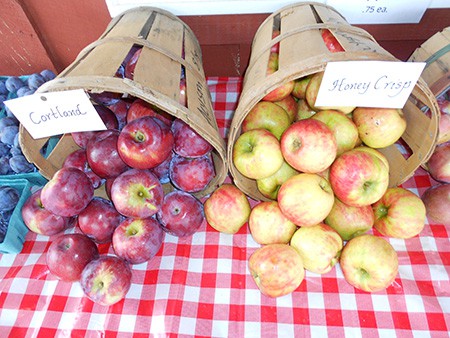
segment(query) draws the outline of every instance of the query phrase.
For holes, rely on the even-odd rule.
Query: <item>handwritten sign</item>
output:
[[[430,0],[421,1],[399,0],[392,1],[386,0],[327,0],[325,4],[332,6],[343,15],[348,23],[353,24],[383,24],[418,23],[431,2]]]
[[[83,89],[75,90],[46,93],[36,93],[32,95],[5,101],[6,105],[30,134],[35,139],[57,135],[65,133],[88,131],[103,130],[107,129],[105,125]]]
[[[426,64],[422,62],[360,61],[345,61],[341,62],[331,62],[327,64],[316,101],[316,106],[324,107],[341,106],[370,107],[403,108]]]

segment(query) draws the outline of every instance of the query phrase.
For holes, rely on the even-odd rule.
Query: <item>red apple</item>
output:
[[[291,94],[294,86],[294,80],[285,83],[268,92],[261,100],[267,101],[271,101],[271,102],[283,100],[286,97]],[[274,53],[270,53],[267,71],[267,75],[275,73],[278,69],[279,65],[278,61],[279,57],[278,53]]]
[[[450,141],[450,102],[446,97],[445,99],[445,95],[440,95],[437,99],[438,107],[439,105],[440,110],[439,129],[438,144],[443,143]]]
[[[132,264],[140,264],[148,261],[156,255],[163,243],[164,233],[157,220],[153,218],[138,219],[126,218],[120,224],[114,231],[112,238],[113,248],[116,255],[121,258]]]
[[[127,121],[126,121],[128,110],[132,102],[128,99],[121,98],[119,101],[112,105],[108,106],[108,107],[115,115],[118,121],[118,129],[121,130],[126,125]]]
[[[187,101],[186,84],[186,80],[184,77],[180,79],[180,87],[179,102],[181,105],[187,107]]]
[[[169,171],[169,176],[172,183],[175,187],[186,192],[192,193],[199,192],[205,189],[215,176],[215,172],[214,165],[210,156],[206,155],[201,157],[192,158],[188,158],[177,155],[174,155],[171,161]]]
[[[323,221],[331,210],[334,202],[334,194],[328,181],[317,174],[301,173],[287,179],[281,186],[279,190],[277,199],[281,210],[288,219],[298,226],[313,226]]]
[[[224,233],[233,234],[239,231],[248,220],[251,211],[251,207],[248,199],[246,195],[234,185],[229,183],[224,183],[219,187],[208,197],[204,203],[204,212],[208,224],[216,230]]]
[[[426,213],[425,205],[419,197],[412,192],[402,187],[388,188],[384,195],[377,202],[372,205],[375,217],[374,226],[379,232],[385,236],[404,239],[411,238],[419,234],[423,229],[425,225]]]
[[[183,191],[175,190],[164,196],[162,205],[157,214],[157,218],[159,221],[163,230],[172,235],[180,237],[185,237],[193,235],[200,227],[205,219],[204,215],[203,204],[195,197],[189,193]]]
[[[337,52],[344,52],[345,50],[340,44],[334,35],[327,29],[321,29],[321,33],[323,40],[329,51],[334,53]]]
[[[273,45],[272,44],[271,51],[273,53],[279,53],[279,42],[278,42]],[[281,30],[277,29],[273,31],[272,36],[272,40],[280,35],[280,31]]]
[[[69,154],[65,159],[63,163],[62,167],[74,167],[84,171],[91,180],[94,189],[97,189],[103,182],[102,178],[93,172],[89,165],[85,149],[78,149]]]
[[[174,118],[169,114],[161,110],[140,98],[136,98],[130,105],[127,112],[126,118],[127,124],[134,120],[146,116],[150,116],[156,118],[160,120],[165,124],[170,127]]]
[[[243,175],[252,179],[259,179],[271,176],[272,175],[279,170],[284,161],[280,146],[280,143],[276,137],[270,132],[264,129],[254,129],[241,134],[235,142],[232,152],[232,160],[237,170]]]
[[[122,259],[115,256],[101,255],[100,257],[89,262],[85,267],[82,272],[80,280],[80,284],[85,295],[95,303],[105,306],[109,306],[119,302],[125,297],[131,285],[132,273],[129,264]]]
[[[322,110],[313,115],[311,118],[321,121],[327,125],[330,128],[334,135],[337,143],[337,155],[339,155],[346,151],[353,149],[357,145],[359,138],[358,130],[354,122],[345,114],[339,111],[335,110]]]
[[[275,103],[267,101],[260,101],[252,108],[242,122],[241,126],[243,134],[244,133],[250,130],[259,129],[264,129],[270,131],[279,140],[284,131],[290,126],[291,122],[290,118],[284,109]]]
[[[40,196],[42,188],[40,188],[30,195],[24,203],[21,210],[22,219],[27,227],[34,233],[50,236],[57,234],[65,230],[72,224],[72,218],[57,215],[46,209],[42,204]]]
[[[442,183],[450,183],[450,142],[445,142],[447,143],[440,144],[436,146],[433,153],[429,159],[426,163],[427,169],[433,179]]]
[[[135,218],[147,218],[155,215],[161,206],[164,194],[162,186],[157,177],[148,170],[130,169],[116,177],[111,187],[111,199],[117,211],[126,217]]]
[[[295,80],[294,89],[293,87],[292,95],[298,99],[305,99],[306,97],[306,90],[309,82],[311,78],[311,75],[307,75]]]
[[[375,108],[357,107],[352,113],[352,118],[358,129],[359,135],[363,143],[372,148],[385,148],[395,143],[402,135],[406,129],[406,120],[401,109],[387,108]]]
[[[305,275],[302,259],[296,250],[292,247],[286,244],[269,244],[259,248],[250,255],[249,260],[249,269],[253,279],[263,295],[274,298],[286,295],[293,292],[299,287],[303,280]]]
[[[310,119],[305,119],[293,123],[283,134],[280,141],[281,149],[284,159],[295,169],[302,172],[313,173],[317,173],[326,169],[332,164],[336,157],[337,151],[337,144],[335,136],[332,130],[324,123],[318,120]]]
[[[117,176],[129,168],[119,155],[117,145],[119,134],[119,130],[108,130],[97,133],[88,143],[86,149],[86,154],[89,166],[95,174],[102,178],[109,178]]]
[[[94,196],[94,189],[91,181],[87,175],[82,171],[76,168],[70,167],[63,167],[57,171],[51,179],[46,183],[42,189],[40,196],[44,208],[57,215],[68,217],[74,216],[78,214],[87,206]]]
[[[145,116],[127,123],[118,136],[117,147],[119,154],[123,161],[130,167],[138,169],[150,169],[160,164],[171,154],[174,143],[174,139],[171,131],[169,127],[159,120],[149,116]]]
[[[94,105],[94,107],[107,128],[108,129],[118,129],[119,126],[117,117],[110,109],[104,106],[98,105]],[[87,131],[83,132],[76,132],[70,133],[75,143],[80,147],[84,149],[86,148],[88,141],[99,131]]]
[[[294,122],[296,119],[298,108],[298,103],[294,97],[295,96],[289,95],[282,99],[283,100],[272,102],[275,104],[279,106],[284,109],[287,114],[289,118],[290,123]]]
[[[283,214],[276,201],[270,201],[268,202],[261,202],[252,208],[249,218],[248,223],[251,235],[256,242],[262,245],[279,243],[280,244],[287,244],[296,230],[297,230],[297,226],[292,222]]]
[[[396,251],[389,242],[382,238],[369,234],[365,234],[353,238],[346,243],[342,251],[340,259],[340,265],[346,281],[356,288],[368,292],[375,292],[383,290],[390,286],[395,279],[398,272],[398,257]]]
[[[134,71],[139,58],[142,51],[142,47],[138,48],[136,48],[132,49],[132,56],[126,61],[125,66],[124,73],[124,77],[130,79],[134,79]]]
[[[421,198],[424,203],[426,210],[427,217],[435,223],[442,224],[446,226],[450,226],[450,210],[448,207],[450,204],[450,184],[439,184],[428,188],[423,194]]]
[[[300,255],[305,269],[314,273],[320,274],[324,274],[330,271],[339,260],[340,253],[343,247],[343,241],[339,234],[331,227],[321,222],[311,227],[302,227],[295,231],[290,241],[291,247],[295,248]]]
[[[173,121],[171,129],[174,137],[174,142],[173,151],[181,156],[190,158],[203,156],[209,153],[213,149],[212,145],[199,134],[190,126],[181,119],[178,118]]]
[[[99,252],[96,244],[85,235],[77,233],[70,234],[64,234],[55,238],[51,243],[46,254],[46,263],[50,272],[59,279],[65,281],[70,282],[79,281],[83,270],[89,262],[99,257]]]
[[[95,102],[100,105],[104,105],[107,106],[115,103],[122,98],[122,93],[113,92],[109,91],[104,91],[102,92],[91,92],[89,93],[89,97]]]
[[[160,164],[155,167],[151,168],[150,171],[158,178],[161,183],[161,184],[165,184],[169,182],[170,181],[170,177],[169,173],[170,169],[170,164],[175,153],[171,152],[167,158]]]
[[[387,189],[389,184],[389,169],[378,156],[372,154],[367,152],[353,149],[342,154],[334,161],[330,168],[330,182],[336,197],[346,204],[353,206],[361,206],[373,204],[381,198]]]
[[[327,217],[325,219],[325,223],[337,231],[343,240],[347,241],[354,237],[368,232],[373,226],[375,218],[373,210],[371,205],[361,206],[362,207],[350,206],[342,202],[336,197],[333,206]]]
[[[94,197],[84,210],[81,211],[78,216],[78,225],[81,231],[91,239],[97,243],[106,243],[111,242],[113,232],[122,220],[122,215],[118,212],[110,201],[100,197]]]

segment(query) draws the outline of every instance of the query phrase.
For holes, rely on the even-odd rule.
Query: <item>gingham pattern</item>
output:
[[[258,246],[253,240],[246,225],[235,235],[220,234],[205,223],[193,237],[182,239],[167,234],[159,254],[149,262],[133,266],[133,283],[126,299],[110,307],[103,307],[93,303],[84,296],[78,283],[59,282],[46,270],[45,253],[50,243],[48,237],[28,234],[22,254],[6,255],[0,257],[0,337],[8,337],[86,337],[110,336],[126,337],[264,337],[449,337],[450,321],[450,253],[449,230],[443,225],[428,223],[420,236],[408,240],[388,239],[399,254],[399,274],[393,284],[384,291],[370,294],[356,290],[345,281],[339,266],[323,276],[307,272],[304,281],[294,293],[275,299],[265,297],[259,292],[248,271],[247,262],[250,255]],[[241,87],[241,78],[208,78],[221,132],[226,135]],[[424,170],[418,169],[414,177],[402,185],[420,196],[433,183]],[[113,253],[110,245],[101,245],[101,253]]]

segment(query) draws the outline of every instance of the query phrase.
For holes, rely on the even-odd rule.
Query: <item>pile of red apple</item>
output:
[[[275,297],[289,293],[296,289],[303,279],[305,270],[321,274],[327,273],[339,261],[345,278],[351,285],[368,292],[379,291],[389,286],[397,275],[398,261],[396,252],[383,236],[407,239],[419,234],[425,226],[426,210],[420,197],[401,187],[389,188],[389,161],[378,149],[396,144],[406,129],[406,121],[401,109],[353,107],[316,107],[315,102],[323,75],[322,71],[286,83],[268,93],[252,108],[242,122],[240,135],[233,145],[232,160],[235,167],[242,175],[255,181],[258,189],[269,201],[257,204],[248,214],[249,229],[255,241],[262,245],[249,259],[249,267],[256,283],[264,294]],[[277,51],[272,49],[267,74],[277,71]],[[368,232],[374,227],[382,236],[377,236]]]
[[[193,235],[202,224],[204,217],[203,205],[194,194],[203,191],[216,175],[211,153],[214,148],[189,125],[139,98],[112,92],[90,93],[94,106],[107,127],[105,131],[80,132],[72,133],[72,137],[79,149],[67,155],[62,166],[44,187],[33,193],[23,206],[22,211],[23,220],[30,230],[36,233],[55,237],[47,252],[47,262],[50,272],[64,281],[79,281],[84,291],[89,298],[102,305],[111,305],[124,297],[131,283],[131,265],[143,263],[154,257],[160,248],[166,232],[172,235],[181,237]],[[135,64],[141,49],[136,48],[118,71],[117,75],[132,78]],[[115,255],[99,255],[97,244],[111,243]],[[180,104],[186,104],[184,88],[180,88]],[[64,234],[65,230],[74,226],[76,234]]]

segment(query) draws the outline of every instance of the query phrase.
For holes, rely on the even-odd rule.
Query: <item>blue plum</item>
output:
[[[44,77],[45,81],[49,81],[55,78],[56,76],[56,75],[53,71],[48,69],[44,69],[44,70],[40,72],[40,76],[41,75]]]
[[[0,131],[0,141],[5,144],[9,145],[13,145],[14,143],[14,139],[16,135],[19,131],[19,127],[16,125],[12,125],[4,127]]]
[[[20,198],[20,194],[18,190],[15,188],[10,186],[4,185],[6,186],[0,186],[0,212],[5,212],[13,210],[16,206]]]
[[[33,164],[29,163],[25,157],[26,156],[20,155],[13,155],[9,160],[9,164],[12,170],[16,173],[26,173],[33,172],[35,168]]]
[[[14,173],[9,164],[9,156],[4,156],[0,157],[0,175],[7,175],[12,174]]]
[[[46,82],[46,80],[41,74],[37,73],[34,73],[30,75],[27,80],[28,87],[35,90],[40,87],[40,86]]]
[[[5,82],[5,85],[8,91],[12,93],[16,93],[16,91],[20,88],[27,85],[26,84],[26,83],[22,81],[19,77],[15,76],[11,76],[10,78],[9,76]]]

